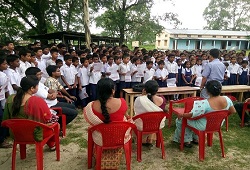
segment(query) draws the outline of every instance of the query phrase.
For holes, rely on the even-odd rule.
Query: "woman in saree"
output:
[[[47,124],[48,122],[48,125],[56,121],[57,120],[53,120],[53,118],[49,108],[43,99],[36,96],[32,96],[37,92],[38,88],[38,85],[39,81],[36,76],[25,76],[27,77],[23,77],[20,83],[20,86],[16,94],[9,96],[6,102],[4,112],[3,120],[12,119],[27,119],[36,121],[42,123]],[[36,128],[34,132],[34,136],[35,140],[40,141],[44,138],[43,137],[49,136],[49,135],[54,132],[48,131],[42,131],[40,127]],[[55,140],[56,139],[52,138],[47,142],[48,147],[49,145],[50,150],[54,151],[55,149]]]
[[[209,98],[204,100],[194,101],[193,108],[191,112],[189,113],[183,113],[179,114],[177,119],[176,120],[176,128],[173,140],[175,142],[180,143],[180,139],[182,123],[182,117],[189,118],[193,118],[213,111],[224,110],[229,110],[230,114],[235,113],[236,113],[236,111],[231,100],[226,96],[220,96],[222,86],[219,81],[214,80],[212,80],[206,83],[205,90],[206,88],[208,95],[209,93]],[[188,128],[186,128],[185,132],[184,143],[185,141],[184,146],[187,147],[191,148],[192,146],[191,142],[195,143],[193,144],[198,144],[198,136],[194,134],[194,132]],[[197,120],[188,120],[188,125],[193,127],[199,130],[205,130],[206,126],[206,119],[201,119]]]
[[[89,103],[84,109],[83,113],[86,120],[90,125],[90,127],[103,123],[108,123],[114,121],[128,121],[125,117],[125,115],[127,110],[127,106],[126,101],[122,98],[114,98],[115,90],[114,82],[109,78],[103,78],[98,81],[97,86],[97,100],[94,101]],[[104,150],[102,160],[110,160],[112,157],[114,160],[118,160],[121,155],[121,153],[122,149],[114,149],[110,150]],[[101,146],[102,144],[102,135],[98,132],[94,132],[93,135],[93,139],[95,143]],[[130,130],[129,129],[127,137],[124,142],[129,141],[130,137],[131,138],[130,134]],[[109,165],[105,164],[107,166],[105,167],[102,166],[103,169],[113,169]],[[116,162],[116,165],[119,166],[119,162]],[[115,154],[115,159],[114,157]]]
[[[163,97],[165,96],[157,96],[156,94],[158,90],[158,83],[154,80],[150,80],[146,82],[143,91],[143,95],[141,96],[136,98],[134,105],[134,109],[135,115],[136,115],[148,112],[156,112],[165,111],[166,101],[167,100]],[[153,146],[152,144],[155,140],[156,142],[156,135],[154,134],[150,135],[143,135],[143,145],[148,147],[152,147]],[[136,124],[138,130],[142,129],[142,123],[141,119],[137,119],[136,121],[135,119],[135,126]],[[160,128],[163,128],[165,125],[165,118],[164,118],[161,123]]]

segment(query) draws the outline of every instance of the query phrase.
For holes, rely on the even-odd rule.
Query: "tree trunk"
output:
[[[90,23],[89,18],[89,4],[88,0],[83,0],[83,4],[84,12],[83,10],[84,14],[84,20],[85,36],[86,46],[89,50],[90,49],[91,39],[91,35],[89,27]]]
[[[67,26],[66,31],[70,31],[71,18],[73,9],[74,9],[75,4],[75,0],[71,0],[73,1],[69,2],[68,18],[67,22]]]
[[[55,6],[56,14],[58,17],[58,28],[59,30],[57,31],[63,31],[62,19],[62,15],[60,11],[59,2],[59,0],[56,0],[55,2]]]

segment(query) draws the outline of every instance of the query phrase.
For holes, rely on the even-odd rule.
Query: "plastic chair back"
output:
[[[222,121],[229,115],[229,111],[227,110],[224,110],[220,111],[215,111],[210,113],[204,114],[206,116],[204,116],[207,120],[206,128],[205,131],[208,132],[219,131],[221,128]]]
[[[183,99],[183,103],[185,103],[185,104],[184,108],[185,106],[184,113],[188,113],[191,112],[191,111],[193,108],[194,101],[200,100],[204,100],[204,98],[200,97],[190,97]]]
[[[17,143],[21,142],[30,143],[35,143],[36,141],[34,138],[34,132],[35,128],[40,127],[44,130],[51,130],[53,129],[44,124],[38,122],[32,121],[34,120],[20,119],[10,119],[2,122],[2,126],[10,128],[13,134],[14,138],[14,139]]]
[[[140,118],[142,120],[143,124],[143,131],[145,132],[158,131],[160,128],[160,124],[163,118],[166,117],[168,118],[169,116],[170,115],[165,112],[146,112],[148,113],[143,113],[138,115],[134,117],[133,116],[133,120],[139,119]]]
[[[104,124],[104,123],[94,126],[89,129],[88,128],[88,133],[92,133],[95,131],[97,131],[101,133],[102,134],[103,146],[101,147],[114,147],[123,146],[124,144],[125,135],[128,129],[130,128],[131,130],[136,128],[134,124],[127,122],[112,122],[108,124]]]

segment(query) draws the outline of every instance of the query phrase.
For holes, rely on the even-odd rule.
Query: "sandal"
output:
[[[54,147],[50,147],[50,151],[55,151],[56,150],[56,146],[52,146]]]
[[[0,148],[12,148],[12,144],[10,144],[4,141],[4,142],[0,144]]]
[[[192,148],[193,145],[192,144],[188,142],[189,143],[184,143],[184,146],[188,148]]]
[[[192,143],[198,145],[199,144],[198,140],[193,140]]]

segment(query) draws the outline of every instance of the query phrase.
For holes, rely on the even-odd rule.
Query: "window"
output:
[[[241,38],[241,36],[237,36],[237,38]]]
[[[160,42],[162,41],[158,40],[158,46],[160,46]]]
[[[164,41],[164,46],[167,46],[167,42],[169,41],[165,40]]]
[[[168,37],[167,33],[166,35],[165,33],[165,37]]]
[[[226,38],[226,36],[223,36],[223,38]]]
[[[216,38],[216,35],[211,36],[214,38]]]
[[[189,46],[189,40],[186,40],[186,46]]]
[[[228,38],[231,38],[231,36],[228,36]]]
[[[202,35],[198,35],[198,37],[202,37]]]
[[[228,41],[228,46],[231,46],[232,45],[232,41]]]
[[[175,33],[174,37],[178,37],[177,33],[176,35]]]
[[[236,41],[236,46],[239,46],[239,41]]]
[[[191,37],[191,35],[187,35],[187,37]]]
[[[202,41],[202,46],[206,46],[206,41]]]

